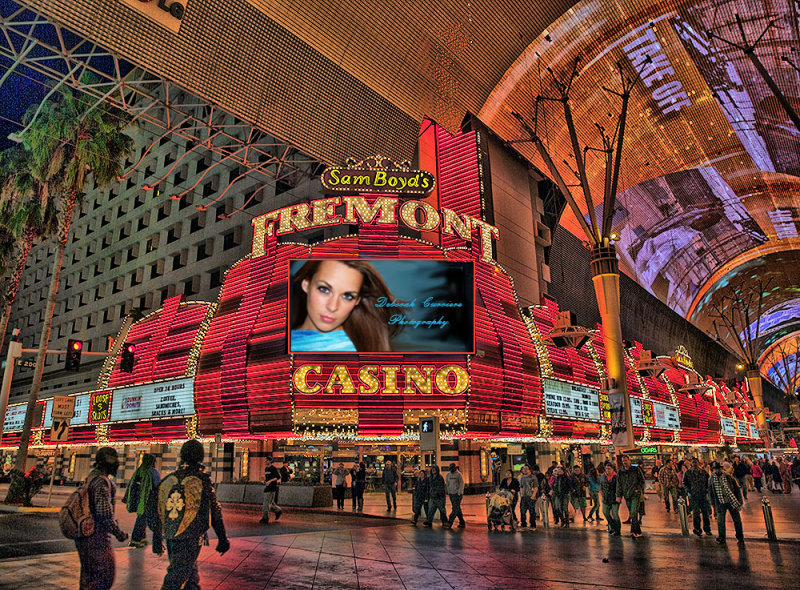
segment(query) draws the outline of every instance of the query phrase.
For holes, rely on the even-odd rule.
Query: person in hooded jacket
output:
[[[415,484],[413,489],[412,502],[413,517],[412,518],[412,523],[415,527],[423,508],[428,501],[430,494],[430,483],[425,470],[421,468],[417,473]],[[426,509],[426,521],[428,511]]]
[[[446,491],[446,484],[438,466],[434,465],[431,468],[431,474],[429,478],[429,500],[428,509],[424,526],[431,527],[434,516],[438,510],[443,526],[448,524],[445,505]]]
[[[178,470],[163,479],[159,487],[159,514],[169,558],[169,564],[162,586],[162,590],[200,590],[197,562],[203,540],[210,523],[218,538],[216,551],[223,555],[230,548],[225,529],[221,509],[209,476],[200,468],[205,454],[202,444],[195,440],[188,440],[181,448],[179,456],[182,464]]]
[[[147,543],[146,538],[146,529],[148,525],[153,534],[153,547],[162,547],[161,532],[161,527],[158,521],[158,489],[160,482],[160,476],[155,467],[155,456],[147,453],[142,456],[141,463],[134,473],[126,490],[123,500],[129,513],[133,513],[137,515],[131,537],[130,546],[140,548],[145,547]]]
[[[466,525],[461,506],[461,502],[464,494],[465,484],[463,477],[455,463],[451,463],[446,478],[446,490],[451,503],[451,512],[448,522],[448,527],[452,527],[456,519],[459,519],[459,527],[464,528]]]

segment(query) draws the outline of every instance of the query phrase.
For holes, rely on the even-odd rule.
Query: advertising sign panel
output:
[[[69,421],[71,426],[75,426],[84,425],[88,423],[89,406],[90,402],[91,394],[87,393],[72,396],[74,400],[73,415]],[[53,421],[52,410],[53,404],[53,400],[51,399],[46,401],[43,428],[51,428]]]
[[[601,419],[600,390],[550,378],[542,378],[545,411],[548,416],[598,421]]]
[[[16,404],[14,405],[9,405],[7,408],[4,424],[4,432],[14,432],[23,430],[27,404]]]
[[[175,380],[144,384],[125,388],[115,389],[111,405],[110,422],[138,420],[151,420],[184,416],[194,414],[194,378],[185,378]]]
[[[729,418],[724,418],[724,416],[721,420],[722,428],[722,434],[725,436],[730,436],[732,437],[737,435],[737,430],[736,426],[735,421]]]
[[[295,260],[290,265],[290,331],[289,352],[297,353],[357,352],[361,354],[394,352],[399,353],[474,353],[474,271],[472,263],[436,260],[359,260]]]

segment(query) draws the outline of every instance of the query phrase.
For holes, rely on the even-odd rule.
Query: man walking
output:
[[[744,542],[742,522],[739,510],[742,503],[741,492],[735,479],[730,475],[723,472],[721,463],[715,462],[712,466],[713,472],[709,482],[711,500],[716,510],[718,529],[718,536],[716,541],[721,544],[726,543],[726,513],[730,512],[734,524],[736,537],[740,544]]]
[[[448,528],[452,528],[456,518],[460,519],[458,527],[463,528],[466,526],[461,507],[461,503],[464,493],[465,485],[463,477],[455,463],[451,463],[446,478],[446,490],[450,500],[451,506],[451,512],[449,517]]]
[[[709,477],[707,473],[700,468],[700,460],[696,457],[692,459],[692,467],[684,475],[684,486],[689,496],[689,509],[692,513],[693,517],[693,531],[696,536],[702,536],[702,532],[705,531],[707,535],[711,535],[710,520],[710,508],[707,497],[709,485]],[[700,528],[701,516],[702,514],[702,519],[703,529]]]
[[[203,540],[210,523],[218,538],[216,551],[223,555],[230,547],[222,517],[222,512],[209,476],[200,468],[205,454],[202,444],[195,440],[189,440],[180,448],[181,467],[165,478],[159,488],[159,513],[170,563],[160,590],[200,590],[197,563]]]
[[[645,479],[642,469],[638,466],[633,466],[629,456],[623,454],[622,459],[622,469],[618,472],[617,479],[617,486],[618,502],[625,498],[630,514],[631,530],[631,537],[637,538],[642,537],[640,521],[640,509],[641,499],[644,492]],[[665,497],[668,495],[664,489]]]
[[[273,465],[271,456],[265,459],[265,485],[262,512],[262,517],[260,523],[265,524],[269,522],[269,512],[275,513],[275,521],[277,522],[282,515],[282,511],[275,501],[278,490],[278,484],[281,480],[280,471]]]
[[[434,515],[438,510],[443,526],[447,526],[448,523],[446,515],[445,503],[446,493],[446,484],[444,479],[441,474],[438,466],[434,465],[431,468],[431,474],[429,480],[429,502],[424,526],[431,527]]]
[[[672,498],[672,506],[677,513],[677,497],[678,477],[675,471],[672,459],[668,459],[664,465],[659,471],[658,477],[660,483],[667,512],[670,512],[670,498]]]
[[[117,451],[109,446],[97,450],[94,467],[87,479],[89,502],[96,529],[92,535],[75,540],[80,562],[80,590],[109,590],[113,585],[115,574],[115,559],[110,537],[113,533],[119,542],[126,540],[129,536],[120,529],[114,517],[115,485],[110,481],[109,476],[116,476],[119,466]],[[154,552],[164,551],[159,549],[154,545]]]
[[[538,491],[539,481],[536,476],[532,474],[531,468],[526,465],[522,469],[522,476],[520,479],[520,514],[521,530],[528,530],[527,515],[530,514],[531,528],[536,530],[536,519],[535,500]]]
[[[386,461],[382,476],[387,506],[387,513],[397,509],[397,491],[399,480],[399,476],[391,461]]]
[[[742,492],[744,500],[746,501],[748,496],[747,493],[747,486],[746,477],[749,473],[749,467],[746,462],[736,455],[733,461],[733,475],[737,481]]]
[[[430,494],[430,483],[425,470],[421,468],[417,473],[417,477],[413,491],[412,500],[412,508],[413,512],[412,523],[416,527],[421,512],[423,508],[428,502]],[[426,508],[426,520],[428,511]]]

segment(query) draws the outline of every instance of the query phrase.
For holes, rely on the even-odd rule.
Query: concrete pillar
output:
[[[593,247],[591,263],[594,287],[603,326],[603,339],[606,356],[606,366],[607,376],[613,381],[609,388],[609,400],[611,404],[612,420],[612,439],[616,449],[634,448],[634,443],[630,404],[626,381],[626,373],[620,315],[620,295],[618,262],[614,244],[607,243]]]

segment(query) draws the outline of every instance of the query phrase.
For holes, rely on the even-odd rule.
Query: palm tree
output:
[[[24,473],[34,408],[41,383],[65,249],[75,208],[82,196],[87,178],[93,176],[96,187],[106,186],[121,173],[123,160],[131,153],[133,140],[123,132],[131,120],[125,113],[101,103],[97,104],[89,96],[69,90],[57,99],[43,104],[36,119],[29,124],[22,137],[24,147],[30,154],[34,168],[57,170],[48,183],[51,194],[57,195],[58,209],[57,248],[52,262],[51,279],[32,383],[27,402],[27,412],[14,469]],[[10,490],[6,501],[13,501]]]
[[[33,167],[33,163],[26,150],[19,145],[0,153],[0,225],[12,240],[11,244],[16,253],[14,272],[8,277],[4,293],[0,302],[2,313],[0,317],[0,350],[2,348],[9,321],[11,309],[16,297],[30,251],[35,241],[52,237],[57,224],[56,207],[49,194],[49,182],[56,171],[49,166],[43,170]]]

